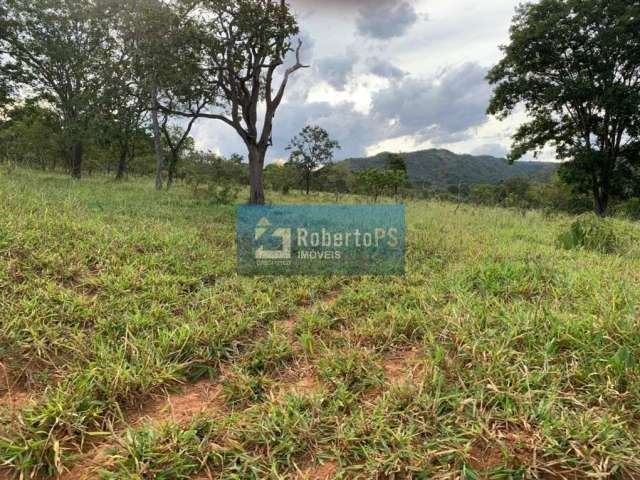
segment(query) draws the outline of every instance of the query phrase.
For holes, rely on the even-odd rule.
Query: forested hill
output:
[[[511,165],[504,159],[488,156],[459,155],[439,148],[402,154],[407,166],[408,175],[411,182],[416,185],[434,185],[438,186],[464,184],[495,184],[507,178],[514,177],[522,177],[537,181],[545,181],[551,179],[559,164],[539,162],[527,162],[521,161]],[[356,172],[369,168],[384,168],[386,158],[389,153],[383,153],[367,158],[355,158],[345,160],[351,169]]]

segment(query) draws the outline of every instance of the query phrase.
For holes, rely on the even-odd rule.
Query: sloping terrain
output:
[[[406,162],[409,179],[416,186],[428,185],[437,186],[442,186],[464,184],[468,185],[479,184],[496,184],[503,180],[513,177],[523,177],[535,181],[548,181],[557,170],[558,165],[553,163],[519,161],[511,165],[504,159],[488,156],[459,155],[446,150],[432,149],[402,154]],[[369,168],[384,168],[388,153],[382,153],[369,158],[359,158],[345,160],[353,171],[359,171]]]

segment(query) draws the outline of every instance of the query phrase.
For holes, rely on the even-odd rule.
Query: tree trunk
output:
[[[174,182],[177,172],[177,168],[178,158],[177,151],[173,150],[172,149],[168,172],[167,189],[171,188]]]
[[[77,141],[72,145],[71,156],[71,175],[73,178],[80,179],[82,172],[83,148],[82,142]]]
[[[594,209],[596,214],[601,217],[605,217],[607,215],[609,199],[609,179],[603,174],[598,175],[598,172],[594,169],[592,172],[592,188],[594,200]]]
[[[154,145],[156,157],[156,179],[155,184],[156,190],[161,190],[163,186],[162,172],[165,166],[164,153],[162,149],[161,135],[160,126],[158,118],[159,112],[158,113],[157,92],[155,86],[152,90],[151,107],[151,114],[152,126],[154,141]]]
[[[594,199],[595,211],[598,216],[603,217],[607,217],[609,198],[608,189],[603,187],[602,190],[596,186],[594,189]]]
[[[310,193],[311,171],[307,171],[305,176],[306,190],[306,195],[309,195]]]
[[[266,150],[256,145],[249,145],[249,152],[250,184],[250,194],[249,205],[264,205],[265,203],[264,187],[263,182],[263,172]]]
[[[121,146],[120,156],[116,176],[116,180],[124,180],[126,174],[127,164],[128,148],[122,148]]]

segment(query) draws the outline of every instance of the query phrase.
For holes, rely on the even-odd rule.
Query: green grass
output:
[[[30,393],[32,400],[16,412],[0,393],[0,460],[8,474],[52,476],[75,465],[96,446],[110,445],[100,473],[105,478],[190,478],[210,472],[221,479],[303,478],[319,465],[331,465],[337,478],[482,478],[591,477],[636,478],[640,475],[638,419],[640,415],[640,251],[638,226],[629,222],[611,221],[627,238],[608,254],[597,248],[565,248],[557,242],[576,220],[567,216],[426,202],[407,204],[408,241],[407,276],[399,278],[246,278],[235,275],[235,208],[214,205],[178,186],[170,192],[155,192],[147,179],[118,183],[99,177],[76,182],[60,176],[18,170],[10,177],[0,173],[0,360],[12,389]],[[132,423],[132,412],[157,394],[204,379],[220,388],[220,407],[214,414],[196,414],[190,422]],[[331,202],[332,196],[315,195],[310,197],[270,195],[274,203]],[[390,358],[403,358],[407,351],[404,379],[389,378]],[[349,196],[340,201],[354,203],[362,200]],[[304,379],[308,388],[292,388]]]

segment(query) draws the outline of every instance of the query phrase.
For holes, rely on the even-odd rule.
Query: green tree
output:
[[[367,169],[358,173],[357,180],[358,190],[368,196],[372,196],[375,202],[377,202],[379,196],[383,194],[386,189],[389,185],[386,171],[379,169]]]
[[[301,170],[307,195],[310,193],[311,179],[314,172],[320,167],[326,165],[332,161],[334,150],[341,148],[339,143],[331,139],[327,131],[320,127],[316,126],[306,126],[300,133],[293,138],[287,148],[291,152],[289,162],[297,167]]]
[[[522,104],[531,120],[517,129],[509,159],[514,162],[528,152],[538,152],[548,145],[554,145],[558,158],[571,161],[566,168],[572,173],[564,176],[567,180],[587,185],[593,195],[595,211],[602,216],[606,214],[613,186],[620,179],[616,173],[620,160],[636,161],[634,153],[640,127],[640,2],[626,0],[543,0],[538,3],[527,3],[519,7],[511,28],[510,44],[503,48],[504,58],[488,73],[488,80],[496,87],[488,111],[504,119]]]
[[[0,18],[0,52],[5,53],[9,59],[0,72],[1,82],[27,87],[33,96],[50,104],[61,119],[66,145],[70,152],[70,170],[73,177],[80,178],[82,171],[83,147],[93,119],[96,114],[96,100],[100,97],[103,84],[104,70],[110,50],[107,19],[99,11],[95,2],[91,0],[5,0],[3,7],[3,14]]]
[[[293,40],[299,31],[297,22],[285,0],[202,0],[198,10],[198,26],[201,37],[200,45],[194,46],[201,56],[197,78],[204,79],[203,84],[208,92],[214,91],[217,95],[217,108],[200,113],[198,117],[213,119],[223,122],[235,130],[247,147],[250,172],[250,204],[264,204],[263,172],[266,153],[271,145],[274,118],[283,99],[289,79],[298,70],[305,67],[300,60],[302,41],[298,41],[297,48],[293,48]],[[290,53],[293,53],[292,65],[282,72],[278,73]],[[191,117],[193,113],[175,110],[171,112]]]
[[[346,162],[332,163],[325,166],[316,173],[314,183],[319,190],[334,193],[336,201],[338,201],[340,194],[344,194],[351,191],[356,180],[353,173]]]
[[[198,97],[194,102],[199,106],[206,103],[199,95],[210,98],[203,88],[198,89],[200,79],[196,73],[197,55],[200,36],[196,34],[195,22],[191,17],[197,2],[158,0],[139,0],[132,2],[125,0],[104,0],[109,7],[120,56],[130,64],[129,77],[137,89],[140,100],[144,102],[149,115],[156,159],[155,178],[156,190],[164,187],[162,174],[166,166],[165,152],[162,147],[163,136],[161,114],[161,103],[167,103],[169,108],[182,101],[176,97],[183,95],[191,100]],[[192,102],[188,102],[187,110],[191,113]]]
[[[265,184],[272,189],[287,194],[299,183],[300,170],[292,164],[278,165],[280,164],[269,164],[264,170]]]
[[[385,161],[385,166],[388,172],[387,178],[392,189],[393,187],[394,195],[398,196],[398,189],[406,185],[408,180],[407,169],[406,163],[402,155],[395,153],[389,153]]]
[[[97,119],[99,133],[98,141],[114,150],[117,158],[116,179],[123,180],[127,174],[129,164],[134,157],[136,138],[139,137],[147,119],[147,104],[144,93],[130,73],[133,66],[130,58],[125,52],[119,51],[111,61],[104,78],[104,90],[98,102],[101,113]]]
[[[165,144],[169,150],[170,155],[168,169],[167,189],[173,185],[177,172],[178,163],[182,155],[188,152],[192,152],[195,148],[195,141],[190,135],[191,130],[196,117],[189,121],[186,130],[178,125],[168,125],[168,116],[165,116],[161,128]]]
[[[9,111],[9,118],[0,124],[0,161],[10,161],[28,167],[47,169],[55,169],[64,164],[66,158],[65,151],[64,133],[60,119],[55,112],[27,101],[26,104],[16,107]]]
[[[386,170],[384,173],[384,177],[387,187],[393,192],[394,196],[398,196],[399,189],[407,184],[407,175],[405,171],[399,170]]]
[[[385,163],[386,169],[389,170],[402,171],[407,173],[407,168],[406,163],[402,155],[397,153],[389,153],[386,158]]]

